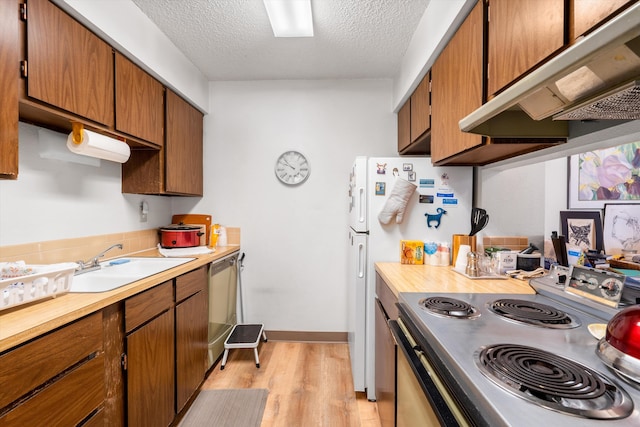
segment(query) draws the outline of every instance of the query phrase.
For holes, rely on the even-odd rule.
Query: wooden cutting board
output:
[[[206,225],[206,245],[209,245],[210,239],[212,217],[211,215],[199,214],[178,214],[172,216],[172,223],[177,224],[202,225]]]

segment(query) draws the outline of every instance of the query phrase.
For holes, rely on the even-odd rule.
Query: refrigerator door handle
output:
[[[358,243],[358,278],[364,278],[365,276],[365,267],[366,269],[365,255],[364,244],[360,243],[359,245]]]
[[[359,187],[358,189],[359,203],[358,202],[359,210],[359,217],[358,221],[363,224],[365,221],[366,206],[365,191],[364,187]]]

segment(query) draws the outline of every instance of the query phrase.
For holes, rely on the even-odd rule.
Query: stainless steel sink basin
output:
[[[166,258],[144,257],[124,257],[100,263],[101,269],[74,276],[71,287],[70,292],[75,293],[89,293],[106,292],[153,275],[196,259],[194,258]]]

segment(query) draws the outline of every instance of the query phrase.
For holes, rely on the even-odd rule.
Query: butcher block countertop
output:
[[[239,246],[217,247],[214,253],[187,257],[196,259],[157,274],[107,292],[95,293],[67,293],[48,300],[37,301],[33,303],[15,307],[0,311],[0,352],[4,351],[73,321],[153,287],[159,284],[239,251]],[[161,256],[156,248],[146,251],[127,255],[128,258]]]
[[[384,280],[396,297],[402,292],[430,292],[453,293],[505,293],[534,294],[535,292],[526,281],[511,278],[503,279],[470,279],[454,271],[452,267],[421,265],[410,265],[391,262],[380,262],[375,264],[376,270]]]

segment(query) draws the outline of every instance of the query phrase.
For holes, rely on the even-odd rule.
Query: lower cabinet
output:
[[[83,422],[92,423],[101,418],[105,400],[105,377],[102,326],[102,314],[97,312],[12,349],[0,355],[0,426],[77,425]]]
[[[172,310],[173,300],[173,283],[170,281],[130,298],[125,301],[126,349],[127,418],[129,425],[166,426],[171,423],[175,415],[174,402],[175,398],[174,359],[174,315]]]
[[[375,380],[376,398],[380,420],[382,427],[395,426],[396,420],[396,344],[387,323],[389,319],[397,319],[397,310],[395,306],[397,299],[380,276],[376,273],[376,291],[375,328]]]
[[[164,427],[174,424],[177,415],[184,411],[204,380],[207,369],[208,311],[208,264],[125,299],[114,303],[96,312],[1,353],[0,362],[0,426],[34,426],[38,425],[83,426],[128,426]]]
[[[176,340],[176,412],[180,412],[197,390],[204,379],[207,370],[208,326],[207,268],[204,267],[176,278],[176,304],[175,308]]]

